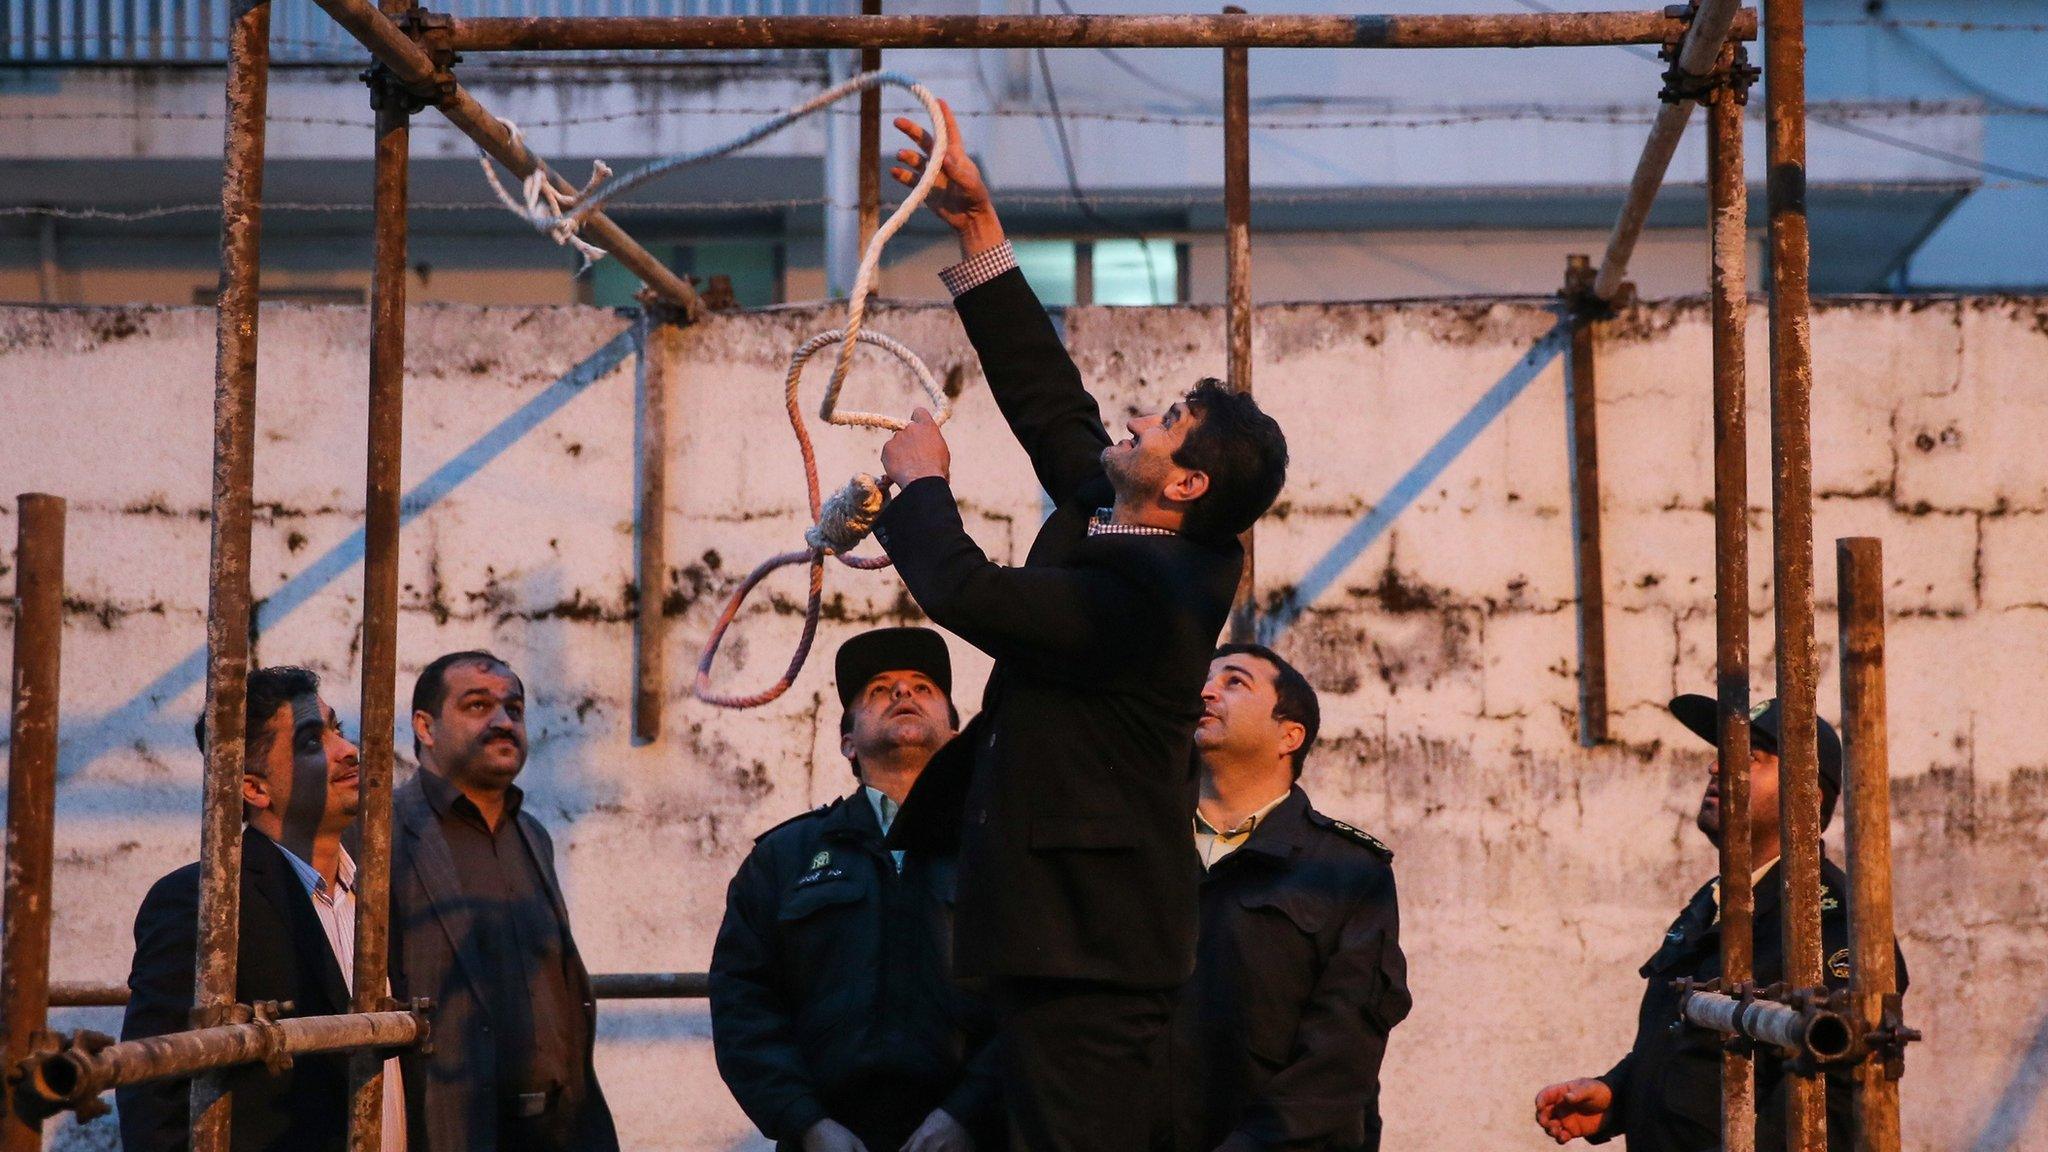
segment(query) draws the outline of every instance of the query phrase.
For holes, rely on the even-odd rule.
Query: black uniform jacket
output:
[[[1683,976],[1705,981],[1721,973],[1719,910],[1716,879],[1700,889],[1670,928],[1661,947],[1640,969],[1649,982],[1639,1013],[1638,1031],[1633,1050],[1602,1078],[1612,1089],[1616,1100],[1600,1133],[1588,1142],[1598,1144],[1624,1134],[1629,1152],[1702,1152],[1720,1147],[1720,1034],[1687,1026],[1677,1026],[1679,996],[1672,983]],[[1761,987],[1783,980],[1781,864],[1773,866],[1754,887],[1754,981]],[[1822,971],[1829,987],[1846,987],[1849,975],[1846,877],[1832,862],[1822,859]],[[1758,1152],[1781,1150],[1785,1145],[1786,1075],[1780,1060],[1760,1050],[1755,1059]],[[1845,1068],[1828,1073],[1828,1142],[1831,1152],[1849,1152],[1852,1117],[1851,1075]],[[1908,978],[1902,953],[1896,956],[1899,989],[1904,992]]]
[[[1369,836],[1316,812],[1298,786],[1235,851],[1215,863],[1202,880],[1200,941],[1195,975],[1177,1003],[1173,1033],[1173,1080],[1177,1096],[1176,1145],[1181,1152],[1379,1148],[1378,1077],[1389,1033],[1411,1009],[1390,851]]]
[[[896,845],[960,843],[960,879],[954,971],[957,975],[1080,979],[1143,989],[1175,988],[1193,969],[1197,869],[1189,830],[1194,798],[1190,746],[1201,709],[1199,693],[1243,563],[1236,540],[1202,541],[1187,536],[1087,535],[1089,517],[1114,499],[1099,457],[1109,441],[1095,402],[1022,274],[1014,269],[960,296],[955,303],[993,393],[1055,507],[1019,568],[994,565],[964,530],[950,486],[938,476],[918,480],[896,494],[875,531],[915,600],[931,620],[996,658],[996,668],[975,722],[928,766],[891,829]]]
[[[764,1134],[793,1150],[808,1127],[828,1116],[849,1127],[872,1150],[897,1148],[939,1106],[985,1139],[999,1115],[985,1041],[994,1026],[985,1009],[953,984],[946,973],[956,864],[947,857],[907,851],[900,875],[885,847],[871,803],[860,791],[765,832],[732,880],[710,967],[710,996],[716,1064],[738,1103]]]
[[[396,998],[429,997],[433,1002],[431,1053],[408,1051],[401,1055],[408,1118],[409,1152],[464,1152],[497,1147],[501,1108],[489,998],[480,975],[491,970],[482,960],[475,916],[444,833],[417,778],[393,791],[390,976]],[[552,841],[542,824],[522,810],[516,816],[518,830],[541,870],[560,925],[571,990],[587,1015],[586,1035],[594,1038],[596,1009],[587,969],[575,945],[554,864]],[[573,1125],[575,1148],[592,1152],[617,1152],[618,1138],[592,1066],[592,1049],[584,1051],[586,1091]]]
[[[306,890],[279,847],[259,831],[243,829],[236,994],[237,1002],[290,1001],[294,1017],[349,1012],[348,988]],[[347,1110],[346,1056],[299,1056],[284,1072],[273,1074],[260,1065],[245,1066],[227,1074],[232,1093],[231,1147],[239,1152],[269,1148],[284,1152],[317,1152],[344,1148]],[[131,1040],[189,1029],[194,997],[200,864],[193,863],[166,875],[153,886],[138,911],[134,930],[136,943],[121,1039]],[[122,1146],[129,1152],[163,1152],[188,1148],[189,1080],[174,1080],[117,1089]]]

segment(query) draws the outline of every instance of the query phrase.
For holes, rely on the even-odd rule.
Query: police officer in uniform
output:
[[[1202,692],[1203,714],[1196,731],[1200,794],[1193,830],[1203,866],[1197,970],[1175,1009],[1172,1051],[1176,1152],[1251,1152],[1266,1149],[1330,1152],[1379,1148],[1378,1077],[1389,1034],[1410,1009],[1390,851],[1374,837],[1316,811],[1297,782],[1320,721],[1316,693],[1296,669],[1263,645],[1229,644],[1218,649]]]
[[[785,1152],[961,1152],[991,1146],[983,1129],[1000,1119],[993,1075],[974,1061],[994,1024],[947,977],[955,862],[945,855],[887,850],[883,840],[900,803],[931,757],[958,730],[947,647],[936,631],[889,627],[846,641],[837,654],[837,687],[843,707],[841,747],[861,784],[850,795],[764,832],[732,881],[709,971],[715,1059],[726,1084],[751,1120]]]
[[[1629,1152],[1702,1152],[1720,1147],[1722,1034],[1679,1024],[1677,979],[1710,980],[1721,976],[1719,881],[1716,877],[1697,891],[1639,973],[1648,980],[1632,1050],[1604,1075],[1549,1085],[1536,1096],[1536,1120],[1559,1145],[1582,1136],[1595,1145],[1623,1135]],[[1717,846],[1723,834],[1748,834],[1754,863],[1753,980],[1760,988],[1783,980],[1779,816],[1780,706],[1775,699],[1752,710],[1749,813],[1723,813],[1717,777],[1711,774],[1695,823]],[[1847,878],[1835,864],[1822,858],[1820,895],[1823,973],[1829,988],[1845,987],[1851,974],[1847,918]],[[1761,1048],[1755,1058],[1758,1152],[1783,1150],[1786,1135],[1787,1075],[1781,1059]],[[1852,1092],[1849,1069],[1839,1066],[1827,1074],[1827,1129],[1830,1152],[1848,1152],[1851,1146]],[[1832,820],[1842,782],[1842,746],[1830,724],[1817,719],[1823,830]],[[1717,703],[1711,696],[1692,694],[1675,698],[1668,707],[1681,724],[1711,744],[1717,739]],[[1904,957],[1896,955],[1899,991],[1908,986]]]

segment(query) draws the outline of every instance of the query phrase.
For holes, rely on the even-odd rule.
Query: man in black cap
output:
[[[851,794],[764,832],[734,878],[709,970],[715,1058],[728,1088],[759,1129],[787,1152],[960,1152],[990,1145],[985,1129],[997,1116],[993,1077],[974,1062],[993,1023],[947,977],[955,862],[946,854],[888,849],[883,841],[901,803],[932,757],[958,730],[948,649],[938,633],[922,628],[886,628],[847,640],[837,654],[837,686],[842,706],[841,747],[861,785]]]
[[[1718,877],[1698,890],[1639,973],[1648,980],[1633,1050],[1603,1076],[1555,1083],[1537,1093],[1537,1124],[1560,1145],[1582,1136],[1595,1145],[1625,1135],[1630,1152],[1699,1152],[1720,1147],[1722,1034],[1678,1023],[1679,994],[1673,984],[1682,977],[1702,981],[1721,976]],[[1750,804],[1748,813],[1723,813],[1717,772],[1710,777],[1695,824],[1718,846],[1722,834],[1748,834],[1754,867],[1753,980],[1760,988],[1783,980],[1779,804],[1780,707],[1775,699],[1752,709],[1751,722]],[[1845,987],[1851,974],[1847,919],[1847,878],[1823,856],[1820,893],[1823,975],[1830,988]],[[1758,1152],[1783,1149],[1786,1135],[1787,1074],[1782,1060],[1761,1048],[1755,1059]],[[1823,830],[1831,821],[1842,786],[1841,743],[1829,723],[1816,717]],[[1827,1127],[1830,1152],[1846,1152],[1851,1146],[1851,1076],[1846,1066],[1827,1073]],[[1681,724],[1711,744],[1716,741],[1718,708],[1713,697],[1694,694],[1675,698],[1668,707]],[[1903,994],[1908,983],[1903,954],[1897,956],[1898,987]]]

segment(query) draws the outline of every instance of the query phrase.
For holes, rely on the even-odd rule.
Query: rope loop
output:
[[[710,632],[698,664],[693,694],[708,703],[729,708],[751,708],[773,701],[789,689],[807,658],[819,623],[825,558],[829,555],[848,567],[870,571],[889,566],[887,555],[857,556],[850,553],[869,535],[886,502],[885,481],[860,473],[828,500],[821,500],[815,453],[798,398],[803,368],[819,351],[836,346],[833,368],[817,414],[824,422],[837,426],[900,430],[910,422],[880,413],[840,408],[842,394],[859,343],[884,351],[910,370],[939,423],[951,418],[951,400],[928,366],[910,348],[887,336],[866,330],[867,306],[878,279],[883,249],[930,194],[950,140],[944,111],[933,92],[901,73],[878,71],[853,76],[725,143],[693,153],[657,160],[616,178],[602,161],[594,162],[592,178],[572,193],[555,186],[556,175],[540,157],[517,197],[504,187],[487,155],[480,160],[499,202],[560,243],[575,246],[585,256],[585,268],[605,253],[577,235],[584,221],[613,199],[670,172],[736,152],[856,93],[886,85],[906,89],[920,102],[928,116],[933,158],[905,198],[878,228],[864,250],[848,300],[845,326],[811,336],[791,354],[785,380],[785,405],[802,459],[812,524],[805,534],[805,547],[765,559],[736,587]],[[710,674],[720,644],[750,592],[773,571],[799,563],[809,566],[808,592],[803,630],[787,670],[773,686],[749,695],[713,690]],[[523,139],[516,124],[500,120],[516,145]]]

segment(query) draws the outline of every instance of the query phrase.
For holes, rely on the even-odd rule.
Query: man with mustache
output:
[[[270,667],[249,673],[245,706],[244,834],[242,840],[236,1002],[289,1001],[291,1017],[351,1012],[355,929],[354,862],[341,844],[342,834],[360,811],[359,751],[343,734],[333,709],[320,697],[318,677],[302,667]],[[226,1084],[233,1093],[230,1146],[238,1152],[339,1152],[344,1146],[348,1107],[347,1054],[302,1056],[281,1072],[253,1064],[229,1071]],[[199,863],[175,870],[152,887],[136,916],[136,943],[121,1039],[131,1040],[188,1030],[194,1002]],[[190,1081],[177,1079],[117,1089],[122,1145],[129,1152],[171,1152],[188,1147]],[[398,1152],[406,1147],[395,1064],[387,1065],[384,1150]],[[202,754],[208,741],[203,714],[194,728]]]
[[[1678,1022],[1679,978],[1707,981],[1721,977],[1719,877],[1699,888],[1639,973],[1648,980],[1633,1048],[1606,1074],[1547,1085],[1535,1098],[1535,1119],[1545,1134],[1561,1145],[1581,1137],[1596,1145],[1624,1136],[1628,1152],[1707,1152],[1721,1147],[1721,1034]],[[1718,767],[1711,772],[1695,822],[1707,839],[1718,846],[1723,835],[1747,835],[1753,864],[1753,981],[1761,989],[1784,979],[1780,822],[1779,817],[1781,708],[1773,699],[1751,712],[1750,803],[1748,812],[1723,812]],[[1847,920],[1848,880],[1838,866],[1822,857],[1820,895],[1823,978],[1829,988],[1844,988],[1851,975]],[[1756,1150],[1772,1152],[1785,1148],[1788,1071],[1768,1046],[1759,1046],[1755,1058]],[[1827,1143],[1832,1152],[1851,1149],[1852,1087],[1849,1067],[1837,1065],[1827,1071]],[[1823,830],[1831,821],[1842,786],[1842,745],[1831,725],[1816,717]],[[1718,742],[1718,703],[1712,696],[1690,694],[1674,698],[1667,707],[1681,724],[1710,745]],[[1894,945],[1899,992],[1909,985],[1905,961]]]
[[[955,860],[946,853],[889,850],[883,841],[903,800],[930,760],[957,731],[949,653],[942,637],[928,628],[904,627],[872,630],[843,643],[836,658],[842,748],[860,785],[851,794],[764,832],[733,879],[710,967],[710,999],[717,1066],[733,1095],[760,1130],[786,1152],[961,1152],[990,1147],[988,1123],[999,1120],[992,1071],[976,1058],[992,1028],[985,1011],[947,978]]]
[[[444,654],[421,671],[413,693],[412,723],[420,771],[393,794],[391,973],[399,997],[430,997],[435,1005],[432,1052],[405,1054],[407,1112],[414,1149],[429,1152],[614,1152],[619,1140],[593,1070],[595,1007],[588,973],[575,945],[554,864],[553,842],[538,820],[525,812],[516,779],[527,760],[524,686],[510,665],[487,651]]]
[[[1390,1032],[1410,1010],[1391,851],[1370,835],[1316,811],[1298,782],[1320,724],[1316,691],[1294,667],[1264,645],[1228,643],[1217,650],[1201,695],[1204,712],[1196,731],[1200,792],[1192,832],[1202,865],[1200,941],[1194,978],[1183,992],[1174,1017],[1173,1080],[1178,1105],[1175,1148],[1180,1152],[1249,1152],[1281,1148],[1306,1152],[1376,1152],[1380,1148],[1379,1075]]]
[[[967,533],[949,480],[950,452],[938,426],[923,409],[883,447],[882,465],[897,488],[874,532],[927,617],[995,658],[982,712],[956,742],[961,753],[937,757],[906,804],[891,843],[957,842],[961,860],[953,973],[986,984],[1003,1015],[1001,1050],[1010,1143],[1021,1152],[1132,1152],[1150,1145],[1156,1118],[1140,1105],[1157,1097],[1172,997],[1194,968],[1197,869],[1187,831],[1194,801],[1190,748],[1210,656],[1244,567],[1238,537],[1272,505],[1284,482],[1288,448],[1280,426],[1250,398],[1207,378],[1161,412],[1127,419],[1128,438],[1115,443],[1052,322],[1018,269],[989,193],[947,110],[948,150],[933,157],[931,136],[905,118],[896,122],[918,147],[899,152],[894,178],[912,185],[929,163],[942,166],[926,205],[955,231],[964,261],[942,273],[995,400],[1054,506],[1020,567],[994,563]]]

